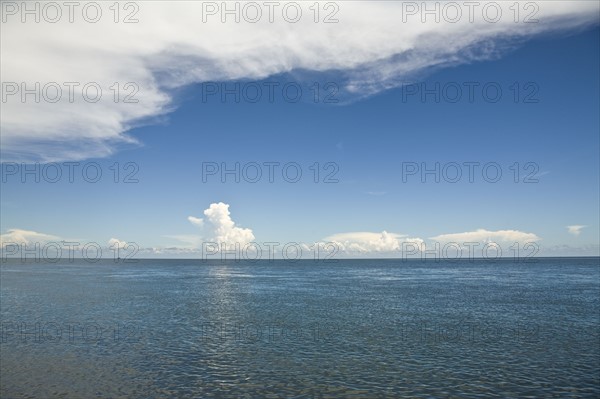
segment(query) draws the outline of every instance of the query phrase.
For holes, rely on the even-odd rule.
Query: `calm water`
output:
[[[340,261],[335,264],[311,262],[209,263],[199,261],[163,260],[141,261],[136,264],[97,263],[43,264],[2,263],[1,270],[1,315],[2,327],[0,397],[4,398],[167,398],[292,398],[401,397],[596,398],[600,396],[600,271],[598,258],[572,259],[543,259],[534,264],[472,261],[460,264],[393,260]]]

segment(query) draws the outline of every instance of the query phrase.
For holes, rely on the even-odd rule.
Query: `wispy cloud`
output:
[[[73,90],[75,101],[71,102],[67,88],[57,103],[22,101],[19,95],[12,96],[3,104],[1,145],[4,160],[60,161],[108,156],[123,144],[135,144],[138,140],[127,133],[131,128],[154,120],[172,110],[172,90],[192,83],[241,79],[262,79],[276,74],[292,72],[296,75],[333,72],[341,91],[347,95],[362,97],[401,85],[406,81],[433,69],[497,57],[501,51],[524,39],[544,32],[577,28],[598,22],[598,2],[584,1],[556,2],[539,2],[538,23],[516,23],[509,16],[494,24],[477,17],[474,23],[463,17],[458,23],[421,22],[418,16],[402,22],[402,2],[339,1],[338,24],[314,23],[312,16],[303,18],[297,23],[289,23],[278,17],[271,24],[266,17],[257,23],[221,23],[220,14],[202,23],[202,2],[142,2],[137,23],[114,23],[110,17],[93,24],[78,19],[73,23],[21,23],[19,15],[10,17],[2,26],[2,82],[25,82],[30,89],[36,84],[74,82],[80,83]],[[124,87],[129,81],[139,88],[134,103],[114,102],[114,82],[119,83],[122,94],[132,93]],[[88,82],[95,82],[102,88],[103,96],[96,102],[83,101],[82,90]],[[505,15],[512,15],[511,2],[500,2]]]

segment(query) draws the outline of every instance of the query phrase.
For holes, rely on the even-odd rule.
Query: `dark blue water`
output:
[[[600,270],[598,258],[541,259],[536,263],[470,261],[463,264],[392,260],[352,260],[333,264],[312,262],[210,263],[200,261],[154,260],[130,264],[76,262],[64,264],[26,264],[16,261],[1,264],[1,316],[2,326],[0,392],[2,398],[241,398],[453,397],[470,398],[596,398],[600,396]]]

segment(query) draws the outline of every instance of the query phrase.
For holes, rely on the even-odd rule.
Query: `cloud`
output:
[[[3,247],[9,244],[19,244],[26,245],[38,243],[42,244],[43,243],[51,242],[61,240],[60,237],[48,234],[40,233],[34,231],[19,229],[8,229],[6,234],[0,234],[0,247]]]
[[[242,246],[254,240],[254,236],[251,229],[238,227],[236,226],[234,221],[230,218],[229,205],[221,202],[218,203],[213,203],[203,212],[211,226],[213,232],[212,237],[214,241],[219,243],[234,244],[238,243]]]
[[[537,235],[516,230],[503,230],[491,231],[483,229],[477,229],[479,230],[469,232],[445,234],[431,237],[431,240],[442,242],[455,242],[459,243],[474,242],[518,242],[522,243],[531,242],[535,242],[541,240]]]
[[[122,241],[118,239],[114,238],[110,238],[108,242],[108,248],[113,248],[125,249],[128,245],[129,244],[125,241]]]
[[[571,234],[575,236],[579,236],[583,228],[588,227],[585,225],[572,225],[570,226],[566,226],[566,227],[568,230],[569,234]]]
[[[400,250],[402,243],[414,243],[420,246],[424,241],[419,238],[410,238],[405,235],[383,231],[382,233],[370,232],[355,232],[334,234],[325,238],[324,241],[334,243],[341,252],[350,253],[363,253],[363,254],[375,252],[396,252]]]
[[[296,79],[312,80],[316,76],[327,76],[337,83],[342,94],[358,98],[399,86],[434,69],[495,58],[503,51],[534,35],[552,31],[581,28],[598,22],[598,3],[588,1],[538,2],[537,23],[515,23],[511,2],[500,2],[503,16],[498,23],[487,23],[482,16],[483,4],[476,9],[474,22],[469,21],[466,7],[458,23],[435,22],[431,16],[425,24],[418,15],[403,20],[403,2],[338,2],[337,23],[322,23],[322,19],[331,12],[321,3],[321,23],[315,23],[308,3],[302,3],[303,15],[299,23],[288,23],[282,17],[283,3],[274,11],[274,22],[269,22],[266,7],[259,23],[239,22],[222,23],[220,13],[203,22],[203,2],[138,2],[137,23],[115,23],[108,3],[102,3],[103,18],[97,23],[85,22],[78,7],[74,23],[68,23],[68,10],[63,8],[63,18],[57,23],[35,23],[32,16],[21,24],[21,15],[5,15],[7,22],[2,22],[2,82],[26,83],[28,89],[55,81],[62,89],[62,96],[56,102],[23,100],[19,95],[12,95],[3,103],[1,147],[3,160],[42,161],[77,160],[110,155],[123,145],[136,145],[139,140],[128,133],[133,127],[153,122],[173,109],[174,90],[197,82],[263,79],[273,75],[289,73]],[[102,97],[96,102],[84,101],[82,95],[85,84],[95,82],[102,90]],[[73,102],[65,82],[78,82],[73,91]],[[123,102],[124,96],[137,90],[133,102]],[[93,97],[95,89],[88,87],[89,99]],[[120,92],[115,102],[115,81]],[[122,10],[121,19],[133,10]]]
[[[226,244],[229,247],[238,244],[242,247],[255,239],[251,229],[236,226],[230,215],[229,204],[220,202],[211,204],[208,208],[204,210],[205,219],[191,216],[186,219],[194,225],[202,228],[202,235],[187,234],[179,235],[166,235],[165,237],[174,239],[185,244],[187,249],[197,248],[201,246],[203,242],[213,242]]]
[[[187,220],[196,226],[201,227],[203,227],[203,220],[202,218],[198,218],[193,216],[189,216]]]
[[[431,242],[418,237],[412,237],[408,235],[384,231],[380,232],[350,232],[333,234],[319,241],[310,243],[299,243],[306,254],[312,254],[318,245],[322,253],[330,253],[334,248],[337,256],[399,256],[406,250],[413,255],[426,249],[434,248],[435,242],[447,243],[452,242],[460,243],[462,249],[462,243],[478,242],[487,243],[493,242],[498,243],[529,243],[541,240],[537,235],[516,230],[505,230],[491,231],[483,229],[470,232],[446,234],[430,238]],[[209,230],[205,237],[197,235],[177,235],[165,236],[185,243],[187,249],[199,248],[203,242],[225,243],[230,249],[237,243],[242,249],[246,244],[256,241],[251,229],[238,227],[231,218],[228,203],[212,203],[209,208],[204,211],[206,218],[205,230]],[[253,251],[254,247],[250,246],[248,250]]]

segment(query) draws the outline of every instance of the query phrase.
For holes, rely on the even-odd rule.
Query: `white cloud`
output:
[[[126,131],[151,118],[156,118],[170,111],[173,89],[197,82],[264,78],[281,73],[333,73],[341,91],[359,97],[395,87],[432,69],[496,57],[501,49],[530,36],[544,32],[577,28],[598,22],[598,1],[539,1],[538,23],[514,23],[512,2],[501,2],[503,18],[497,23],[486,22],[481,15],[482,6],[478,7],[473,24],[465,14],[458,23],[421,22],[417,15],[402,23],[402,2],[382,1],[339,2],[338,23],[315,23],[308,3],[303,3],[303,18],[296,24],[285,22],[281,16],[282,5],[276,10],[274,23],[269,23],[265,14],[259,23],[220,23],[219,14],[202,23],[202,2],[148,2],[139,3],[138,23],[115,23],[108,3],[103,3],[103,17],[97,24],[87,23],[81,17],[81,7],[77,10],[74,24],[67,21],[68,9],[63,10],[63,20],[57,23],[20,22],[20,15],[7,16],[7,22],[1,24],[2,48],[2,82],[26,82],[30,89],[36,82],[47,83],[81,82],[75,89],[75,101],[70,102],[66,87],[58,103],[24,101],[13,95],[3,104],[1,145],[4,160],[36,160],[47,161],[72,160],[111,155],[120,144],[137,143]],[[111,88],[116,81],[121,85],[121,96],[131,92],[122,86],[131,81],[139,86],[136,103],[114,102]],[[84,102],[81,95],[83,84],[96,81],[102,88],[103,96],[97,103]],[[329,12],[321,3],[321,19]],[[132,10],[122,10],[121,19]]]
[[[483,229],[477,229],[479,230],[469,232],[445,234],[431,237],[431,240],[442,242],[454,242],[458,243],[477,242],[521,242],[519,243],[535,242],[541,240],[537,235],[516,230],[503,230],[491,231]]]
[[[236,226],[230,215],[229,204],[220,203],[213,203],[203,212],[207,220],[193,216],[187,218],[189,222],[198,227],[202,228],[202,235],[187,234],[187,235],[168,235],[164,237],[175,239],[185,244],[185,248],[191,249],[200,247],[203,242],[222,243],[229,247],[238,243],[241,247],[255,240],[251,229]]]
[[[569,234],[571,234],[575,236],[579,236],[583,228],[588,227],[584,225],[571,225],[566,227],[568,230]]]
[[[189,216],[187,220],[196,226],[201,227],[203,227],[203,220],[202,218],[198,218],[193,216]]]
[[[212,228],[212,238],[215,242],[224,243],[228,245],[238,243],[242,246],[254,240],[254,236],[251,229],[238,227],[236,226],[234,221],[230,218],[229,205],[221,202],[217,203],[213,203],[203,212]]]
[[[124,249],[127,247],[128,243],[124,241],[122,241],[116,238],[110,238],[108,242],[108,248],[115,248]]]
[[[364,254],[374,252],[396,252],[400,250],[402,243],[414,243],[420,246],[423,240],[419,238],[410,238],[405,235],[383,231],[382,233],[370,232],[357,232],[343,233],[335,234],[327,237],[322,241],[335,243],[340,251],[346,253],[362,253]]]
[[[42,244],[43,243],[51,242],[60,240],[60,237],[48,234],[40,233],[34,231],[19,229],[8,229],[6,234],[0,234],[0,247],[3,247],[9,244],[21,244],[28,245],[38,243]]]

